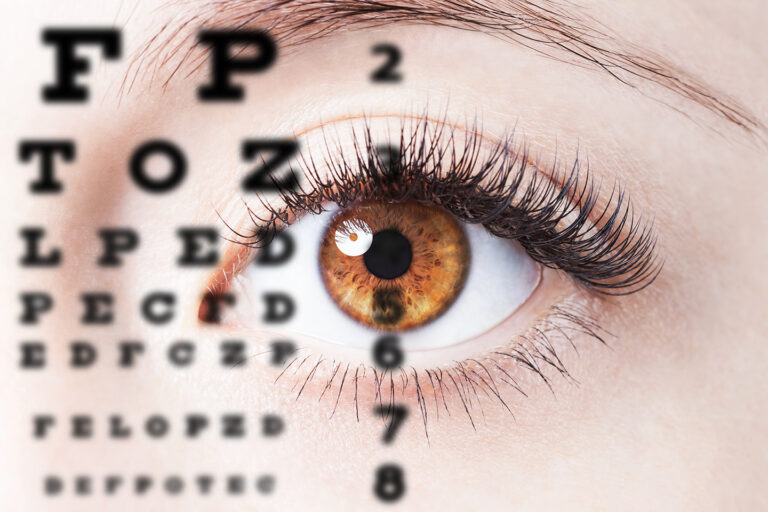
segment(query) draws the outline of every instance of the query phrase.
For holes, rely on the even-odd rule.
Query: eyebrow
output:
[[[152,64],[155,79],[165,69],[162,84],[164,88],[179,74],[191,75],[203,65],[208,55],[198,49],[197,30],[204,27],[256,28],[267,31],[282,49],[291,49],[328,37],[337,32],[379,27],[395,23],[442,26],[484,32],[523,46],[551,58],[603,73],[636,90],[648,84],[660,87],[687,101],[697,104],[733,125],[753,134],[764,131],[764,126],[755,115],[734,99],[707,86],[701,81],[659,54],[622,40],[594,18],[567,8],[565,2],[549,0],[381,0],[206,0],[201,2],[198,12],[165,24],[137,53],[130,65],[120,92],[130,91],[137,78]],[[661,101],[687,117],[692,117],[680,108]]]

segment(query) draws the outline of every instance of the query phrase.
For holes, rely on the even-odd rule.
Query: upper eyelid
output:
[[[218,216],[228,232],[235,236],[235,239],[224,237],[226,241],[231,242],[222,259],[225,263],[219,267],[214,275],[210,277],[206,285],[207,293],[215,294],[222,291],[220,283],[228,281],[235,276],[255,258],[255,251],[244,250],[249,246],[256,247],[261,244],[248,241],[255,237],[257,228],[263,226],[264,222],[260,219],[245,198],[240,198],[247,213],[248,218],[246,227],[241,227],[241,223],[233,224],[228,221],[217,211]],[[410,115],[380,114],[375,116],[365,115],[350,115],[315,124],[294,132],[294,138],[299,138],[318,129],[324,131],[330,127],[347,122],[363,121],[388,118],[393,119],[421,121],[440,123],[447,127],[464,129],[461,125],[448,123],[445,119],[430,118],[425,115]],[[282,227],[287,227],[291,223],[285,223]],[[260,201],[262,205],[266,204]]]
[[[566,270],[581,284],[609,295],[622,295],[638,291],[653,282],[660,271],[662,262],[657,258],[653,225],[639,222],[623,188],[614,188],[609,199],[599,206],[600,189],[594,186],[589,175],[582,178],[578,158],[570,171],[561,173],[556,169],[547,172],[533,165],[534,179],[551,183],[528,185],[535,194],[529,197],[523,184],[521,200],[527,200],[530,208],[544,209],[529,219],[528,234],[519,228],[513,229],[515,236],[536,260],[545,265]],[[319,191],[315,181],[307,193],[285,192],[283,198],[299,203],[279,206],[267,204],[267,218],[256,217],[255,224],[273,229],[288,216],[300,216],[304,207],[313,210],[322,207],[318,201],[332,193]],[[440,132],[431,143],[435,147],[450,146],[445,151],[457,156],[452,132],[456,125],[426,117],[400,116],[401,142],[406,138],[407,122],[418,123],[411,131],[414,138],[431,123],[438,123],[433,133]],[[514,153],[525,173],[531,164],[524,146],[516,147],[511,137],[486,141],[476,123],[470,123],[473,127],[465,132],[472,150],[481,145],[497,149],[499,158],[506,158],[505,152]],[[321,124],[327,159],[343,161],[344,157],[334,152],[333,144],[326,139],[326,128],[336,123]],[[342,182],[351,186],[362,183],[366,167],[352,171]],[[558,218],[563,222],[562,230],[549,235],[536,229]],[[316,178],[319,173],[314,155],[303,161],[304,166],[311,166],[309,176]],[[358,117],[364,124],[367,144],[371,144],[370,123],[379,117]],[[500,237],[499,229],[509,229],[488,220],[484,226]],[[564,257],[550,243],[581,252]],[[241,239],[236,242],[258,248],[260,244]],[[501,202],[505,199],[503,186],[495,197]],[[356,157],[365,161],[372,149],[368,147],[368,153]],[[345,161],[342,174],[350,172]],[[449,133],[447,142],[443,142],[444,133]],[[381,118],[390,120],[399,118],[386,116]],[[473,220],[458,216],[467,222]],[[248,208],[249,215],[256,215]],[[353,199],[361,199],[358,193]],[[515,206],[522,209],[519,201]],[[356,152],[361,150],[355,145]]]

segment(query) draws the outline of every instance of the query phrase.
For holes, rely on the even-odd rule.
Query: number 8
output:
[[[391,502],[397,500],[402,497],[405,492],[405,484],[403,480],[403,471],[399,466],[392,464],[386,464],[378,468],[376,472],[376,481],[374,487],[375,494],[383,501]]]

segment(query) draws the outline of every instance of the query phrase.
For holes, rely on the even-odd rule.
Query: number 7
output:
[[[391,443],[394,439],[396,432],[407,416],[407,411],[406,407],[401,405],[387,406],[380,405],[375,409],[375,413],[380,416],[384,416],[385,417],[391,413],[391,421],[387,427],[382,441],[386,444]]]

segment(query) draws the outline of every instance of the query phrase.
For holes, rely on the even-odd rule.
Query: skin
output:
[[[247,102],[233,105],[200,105],[194,89],[206,80],[206,69],[163,90],[142,76],[139,91],[117,97],[132,54],[178,6],[160,10],[130,2],[82,1],[77,9],[49,0],[30,7],[17,3],[5,17],[3,123],[5,184],[2,188],[4,289],[2,312],[6,335],[0,359],[0,448],[7,472],[0,482],[0,501],[15,510],[135,510],[137,502],[152,509],[367,510],[760,510],[768,508],[763,476],[768,468],[768,397],[765,305],[768,301],[766,209],[763,191],[768,187],[766,133],[750,134],[697,106],[651,87],[629,88],[604,75],[550,59],[486,35],[444,28],[401,26],[341,34],[283,56],[267,74],[245,79]],[[611,336],[608,347],[579,337],[578,354],[566,348],[560,353],[576,384],[552,374],[553,392],[534,378],[520,373],[527,395],[507,394],[515,419],[499,404],[486,406],[475,430],[461,413],[430,423],[429,444],[416,407],[391,446],[380,443],[383,422],[364,408],[358,421],[346,395],[332,419],[333,397],[296,399],[292,381],[273,384],[277,371],[257,359],[241,372],[218,366],[218,341],[235,333],[250,341],[252,353],[275,335],[197,324],[200,296],[214,269],[181,270],[175,265],[181,245],[174,232],[178,226],[222,225],[217,213],[241,226],[245,215],[236,185],[248,169],[239,156],[239,140],[249,136],[288,136],[346,116],[422,113],[428,100],[431,114],[445,113],[458,123],[479,113],[486,133],[501,135],[516,126],[545,161],[588,155],[591,171],[608,184],[617,178],[631,193],[635,209],[654,221],[665,266],[657,281],[643,292],[616,299],[586,297],[563,279],[541,289],[509,330],[518,328],[564,297],[577,296]],[[760,121],[768,119],[765,19],[768,8],[756,2],[580,2],[592,16],[629,41],[650,47],[749,109]],[[39,42],[43,26],[111,25],[124,26],[124,59],[96,64],[87,79],[93,98],[87,105],[53,106],[40,102],[40,87],[51,80],[52,52]],[[268,497],[249,491],[240,499],[217,492],[204,500],[192,491],[175,498],[165,494],[73,497],[71,479],[74,475],[199,474],[274,473],[279,487]],[[170,195],[156,196],[141,192],[131,181],[126,166],[135,147],[150,138],[167,138],[184,148],[190,167],[185,183]],[[36,168],[15,158],[20,138],[70,138],[77,141],[77,164],[58,167],[66,191],[54,197],[26,193]],[[65,263],[59,269],[20,269],[20,226],[45,225],[48,244],[62,245]],[[117,270],[94,265],[101,251],[97,228],[128,225],[139,231],[142,246]],[[378,63],[366,50],[381,40],[396,41],[404,52],[402,86],[371,86],[367,76]],[[409,492],[398,506],[382,506],[371,491],[375,467],[393,460],[404,468]],[[81,326],[80,292],[109,290],[116,295],[115,324],[102,327]],[[150,326],[137,313],[142,297],[154,290],[175,291],[178,302],[172,323]],[[35,327],[19,325],[19,292],[45,289],[55,297],[55,310]],[[36,339],[48,343],[49,367],[43,372],[21,372],[17,342]],[[67,368],[69,341],[90,340],[100,349],[99,364],[87,372]],[[174,367],[164,358],[166,346],[179,338],[197,341],[196,365],[186,371]],[[216,417],[229,411],[248,414],[252,429],[244,440],[221,439]],[[133,372],[115,368],[117,341],[143,339],[148,351]],[[188,412],[207,412],[213,426],[195,442],[183,439],[181,417]],[[160,442],[138,432],[145,417],[160,412],[172,421],[171,434]],[[94,440],[71,440],[68,415],[83,412],[95,417]],[[278,440],[260,437],[256,418],[267,411],[281,415],[288,428]],[[121,413],[138,434],[128,442],[106,438],[107,415]],[[57,424],[45,442],[31,438],[31,417],[42,412],[57,416]],[[66,496],[49,499],[40,490],[46,473],[68,477]],[[360,353],[342,351],[334,356],[358,364]],[[325,345],[313,344],[311,350],[324,354]]]

